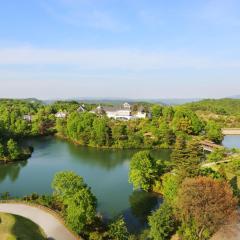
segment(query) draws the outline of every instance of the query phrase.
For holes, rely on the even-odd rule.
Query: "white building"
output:
[[[32,116],[28,114],[29,115],[24,115],[23,118],[25,121],[30,122],[32,121]]]
[[[68,113],[64,112],[60,111],[59,113],[58,111],[55,115],[56,118],[66,118],[67,114]]]
[[[146,118],[146,113],[141,110],[137,111],[136,115],[132,113],[131,106],[129,103],[124,103],[123,105],[116,107],[105,107],[99,106],[94,110],[90,112],[92,112],[99,115],[106,114],[107,117],[110,118],[121,120],[126,120],[142,118]]]
[[[142,111],[137,111],[137,113],[133,116],[136,118],[140,118],[138,119],[145,118],[147,117],[147,113]]]

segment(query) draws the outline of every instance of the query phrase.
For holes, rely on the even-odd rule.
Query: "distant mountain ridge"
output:
[[[110,104],[114,105],[121,104],[125,102],[134,103],[147,103],[167,105],[180,105],[188,103],[197,102],[204,100],[210,100],[210,99],[214,100],[219,100],[221,99],[211,98],[164,98],[154,99],[148,98],[150,99],[144,98],[135,99],[129,98],[101,98],[85,97],[87,98],[81,97],[76,97],[74,98],[68,98],[64,99],[64,98],[53,99],[49,99],[43,100],[34,98],[30,98],[20,99],[22,100],[36,102],[41,102],[48,105],[53,103],[57,101],[76,101],[80,103],[99,104]],[[220,98],[223,99],[227,99],[225,98],[232,99],[240,99],[240,95],[236,95],[228,97],[224,98]],[[4,99],[3,97],[2,100]]]
[[[183,99],[179,98],[160,99],[162,98],[156,99],[149,99],[141,98],[137,99],[125,98],[69,98],[67,99],[54,99],[44,100],[43,102],[47,104],[54,103],[52,102],[59,101],[72,101],[83,102],[93,104],[100,104],[98,103],[107,104],[113,104],[113,105],[117,104],[121,104],[125,102],[133,103],[140,102],[149,103],[153,103],[165,105],[179,105],[192,102],[196,102],[202,100],[201,98],[195,98]]]
[[[234,96],[229,97],[235,99],[240,99],[240,95],[236,95]]]

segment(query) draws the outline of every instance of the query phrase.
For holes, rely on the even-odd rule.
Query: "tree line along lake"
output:
[[[161,202],[161,198],[154,194],[140,191],[133,191],[133,187],[128,181],[129,163],[133,155],[138,150],[126,150],[100,149],[83,147],[77,146],[67,141],[58,139],[53,137],[42,137],[25,140],[24,144],[34,146],[34,151],[32,157],[27,161],[2,165],[0,167],[0,192],[8,192],[13,196],[22,196],[33,193],[48,194],[52,192],[51,185],[52,180],[55,173],[64,170],[71,170],[82,176],[86,182],[92,189],[98,200],[98,209],[105,219],[111,219],[119,215],[123,215],[130,231],[135,232],[143,228],[146,224],[146,218],[152,210],[158,207]],[[236,147],[240,148],[240,136],[226,136],[223,142],[223,145],[230,148]],[[154,150],[150,153],[156,158],[166,160],[170,160],[170,150],[163,149],[161,150]]]

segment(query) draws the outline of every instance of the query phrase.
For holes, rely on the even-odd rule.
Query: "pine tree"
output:
[[[171,155],[171,159],[172,163],[175,168],[178,168],[184,160],[185,158],[186,160],[186,140],[181,136],[179,137],[177,137],[176,141],[175,146]]]
[[[200,164],[204,156],[203,153],[202,149],[199,143],[195,140],[189,141],[186,145],[186,141],[182,137],[178,137],[176,143],[175,147],[171,156],[171,159],[173,163],[176,172],[182,180],[187,177],[193,177],[198,175],[199,174]]]

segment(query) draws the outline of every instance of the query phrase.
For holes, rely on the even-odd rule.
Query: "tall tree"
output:
[[[122,217],[121,217],[115,221],[114,222],[110,224],[108,234],[110,240],[128,240],[129,238],[129,234],[125,223]]]
[[[209,139],[210,140],[215,142],[216,143],[221,143],[223,139],[223,136],[222,131],[220,125],[213,121],[209,121],[207,124],[206,129],[207,136]]]
[[[162,180],[162,187],[161,191],[164,197],[164,201],[170,205],[172,205],[173,206],[175,204],[177,193],[179,189],[179,187],[181,183],[179,177],[175,174],[171,173],[167,173],[163,175]]]
[[[65,205],[66,219],[68,224],[75,232],[79,233],[86,230],[86,227],[94,221],[96,214],[96,210],[97,202],[95,197],[92,193],[89,187],[84,183],[83,178],[79,176],[73,172],[69,172],[61,172],[56,174],[53,181],[52,186],[54,190],[54,193],[58,198]]]
[[[93,140],[96,145],[100,146],[109,145],[110,141],[110,132],[109,128],[107,124],[107,119],[105,118],[97,117],[99,118],[95,118],[93,122]]]
[[[58,172],[54,177],[52,184],[52,186],[54,190],[54,195],[60,198],[63,202],[67,202],[77,191],[81,190],[87,186],[84,182],[83,178],[75,173],[71,171],[64,171],[62,172]]]
[[[171,160],[173,164],[175,167],[179,165],[186,157],[187,156],[186,149],[186,141],[184,137],[183,136],[179,136],[176,138],[176,142],[173,150],[171,156]]]
[[[175,113],[174,116],[172,123],[173,127],[177,132],[180,131],[189,134],[195,135],[200,133],[203,129],[203,124],[200,119],[199,119],[195,113],[188,109],[187,108],[179,107]]]
[[[200,168],[200,164],[203,158],[203,151],[199,142],[196,140],[189,141],[188,143],[181,137],[177,139],[175,147],[171,156],[172,161],[177,174],[179,175],[182,180],[187,177],[192,177],[197,176]]]
[[[176,229],[176,221],[175,216],[174,216],[172,207],[166,203],[163,203],[160,207],[159,209],[152,213],[152,214],[149,218],[150,231],[150,235],[151,239],[156,240],[169,240]]]
[[[95,218],[96,214],[96,199],[92,193],[91,192],[89,188],[84,188],[82,189],[77,191],[67,200],[66,215],[67,224],[76,232],[80,234],[81,232],[85,230],[86,226],[92,224]]]
[[[156,104],[152,106],[151,109],[152,117],[154,118],[158,118],[162,116],[163,107],[160,105]]]
[[[158,165],[157,161],[150,155],[149,151],[140,151],[134,155],[130,163],[129,181],[133,184],[134,188],[140,188],[146,191],[149,191],[153,185],[155,181],[159,176],[159,174],[163,169],[163,165]]]
[[[5,155],[5,151],[4,147],[2,143],[0,143],[0,160],[3,160]]]
[[[17,143],[12,139],[10,139],[7,143],[7,148],[9,156],[11,159],[12,160],[17,160],[20,156],[21,152],[19,148]]]

